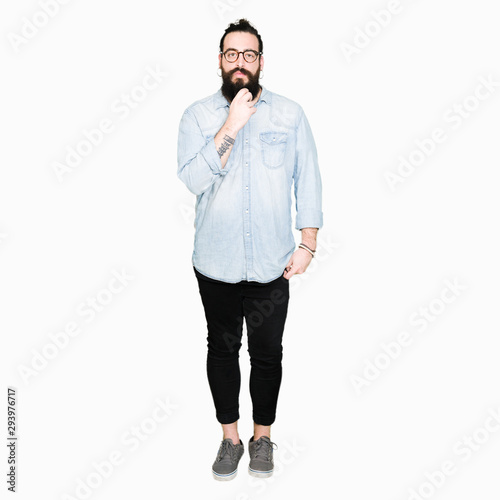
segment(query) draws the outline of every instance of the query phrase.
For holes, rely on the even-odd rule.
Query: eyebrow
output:
[[[244,49],[243,52],[245,51],[249,51],[249,50],[257,52],[259,52],[258,50],[250,48],[246,48],[248,49]],[[227,50],[225,51],[230,50],[238,51],[238,49],[231,47],[230,47],[226,49]]]

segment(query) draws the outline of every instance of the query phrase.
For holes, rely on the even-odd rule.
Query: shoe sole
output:
[[[267,471],[260,471],[252,469],[249,466],[248,471],[250,475],[250,476],[258,478],[268,478],[272,476],[273,474],[273,470]]]
[[[237,473],[238,469],[236,469],[232,472],[227,474],[222,474],[218,473],[213,470],[212,471],[213,477],[215,480],[222,481],[229,481],[233,479],[237,476]]]

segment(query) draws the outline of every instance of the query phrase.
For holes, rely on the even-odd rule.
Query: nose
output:
[[[244,58],[244,57],[243,53],[240,52],[236,61],[236,65],[237,63],[238,67],[242,67],[246,62]]]

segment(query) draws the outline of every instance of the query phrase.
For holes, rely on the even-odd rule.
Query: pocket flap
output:
[[[287,142],[287,133],[279,132],[262,132],[264,133],[260,133],[260,139],[264,142],[271,145]]]

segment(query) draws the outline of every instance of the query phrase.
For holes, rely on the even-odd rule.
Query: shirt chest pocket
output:
[[[284,162],[287,144],[287,138],[288,134],[283,132],[264,132],[260,134],[260,140],[262,159],[265,166],[269,168],[277,168],[283,165]]]

